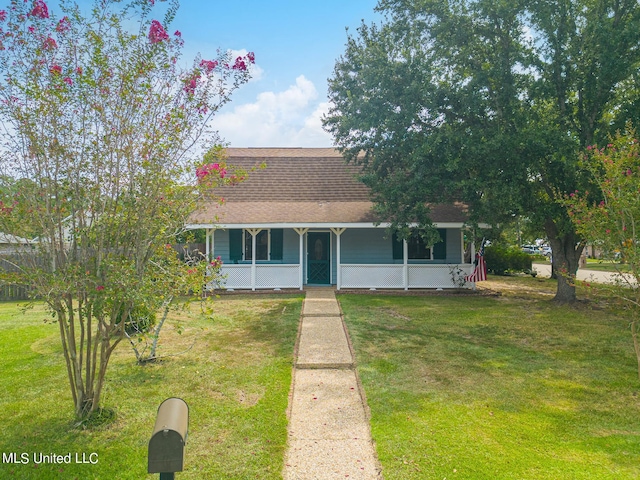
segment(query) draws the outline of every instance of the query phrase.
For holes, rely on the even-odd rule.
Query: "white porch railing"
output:
[[[400,264],[341,264],[341,282],[338,288],[430,288],[471,288],[473,283],[463,281],[465,275],[470,275],[475,267],[471,264],[449,265],[448,264],[426,265],[411,264],[407,265]],[[300,264],[259,264],[255,266],[255,278],[252,280],[252,265],[248,264],[223,265],[220,272],[228,277],[223,283],[227,289],[253,289],[300,288]]]
[[[464,283],[464,276],[471,274],[474,266],[470,264],[450,265],[445,264],[431,265],[422,265],[410,264],[406,266],[407,270],[405,275],[405,265],[401,264],[386,265],[374,264],[341,264],[341,283],[340,288],[458,288],[462,286],[469,288],[473,286],[473,283]]]
[[[341,283],[340,288],[403,288],[404,284],[403,275],[403,265],[356,264],[341,264]]]
[[[224,265],[221,269],[221,274],[227,276],[226,281],[222,281],[226,288],[240,289],[265,288],[300,288],[300,265],[296,264],[292,265],[283,264],[267,265],[256,265],[254,282],[252,279],[252,264],[239,264],[237,265]]]

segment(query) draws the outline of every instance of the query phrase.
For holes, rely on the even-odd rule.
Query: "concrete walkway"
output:
[[[289,411],[289,446],[285,459],[284,480],[358,479],[371,480],[382,478],[374,449],[362,394],[354,367],[354,360],[333,288],[309,288],[306,292],[298,341]]]
[[[576,279],[587,282],[611,284],[615,284],[619,278],[616,274],[608,272],[585,269],[579,269],[576,276]],[[551,266],[547,264],[535,264],[534,262],[533,267],[541,277],[551,277]],[[636,283],[631,275],[627,275],[630,286]]]

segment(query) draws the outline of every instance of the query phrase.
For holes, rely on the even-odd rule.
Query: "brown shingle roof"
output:
[[[228,165],[249,170],[264,163],[267,167],[250,172],[247,179],[238,185],[224,187],[216,190],[216,195],[226,200],[222,207],[213,201],[205,205],[192,215],[191,222],[195,224],[205,224],[218,223],[223,225],[285,223],[293,224],[316,223],[371,223],[375,221],[368,188],[357,179],[359,167],[347,164],[337,150],[330,148],[228,148]],[[460,223],[466,220],[464,209],[459,205],[442,205],[433,207],[432,216],[433,222],[451,222]]]

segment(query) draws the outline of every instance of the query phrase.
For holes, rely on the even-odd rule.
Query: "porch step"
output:
[[[340,316],[341,312],[333,291],[329,292],[323,291],[316,291],[314,298],[308,299],[309,291],[306,293],[307,297],[304,302],[302,315],[305,317],[308,316]]]

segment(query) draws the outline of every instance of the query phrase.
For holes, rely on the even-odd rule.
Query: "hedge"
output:
[[[532,256],[514,247],[490,246],[485,249],[485,261],[489,272],[499,275],[504,275],[508,273],[530,273],[532,269]]]

